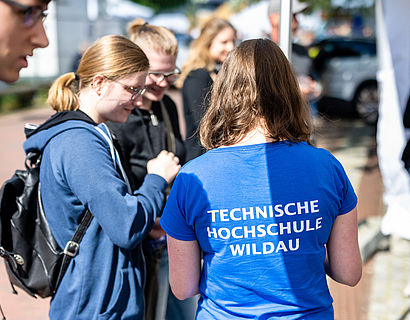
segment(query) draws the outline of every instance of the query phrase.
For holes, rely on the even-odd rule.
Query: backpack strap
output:
[[[79,249],[79,245],[83,237],[93,218],[91,212],[87,209],[85,214],[75,232],[71,240],[66,243],[63,254],[63,258],[56,284],[55,291],[57,290],[60,283],[68,267],[68,266],[72,259],[77,254]]]
[[[161,111],[164,120],[167,142],[168,151],[169,151],[175,154],[176,152],[176,147],[175,136],[170,119],[169,114],[167,110],[163,101],[163,100],[160,101]]]

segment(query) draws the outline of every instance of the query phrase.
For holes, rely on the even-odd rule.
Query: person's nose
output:
[[[164,88],[165,87],[167,87],[169,85],[168,82],[167,78],[165,76],[161,76],[163,77],[157,81],[156,82],[157,85]]]
[[[32,28],[32,32],[31,41],[32,45],[36,48],[44,48],[48,46],[49,45],[49,41],[46,32],[42,21],[38,21]]]
[[[137,106],[135,107],[141,106],[143,102],[143,98],[142,95],[140,95],[133,100],[132,101],[133,106]]]
[[[233,50],[235,45],[233,41],[229,41],[231,42],[227,43],[226,50],[229,52]]]

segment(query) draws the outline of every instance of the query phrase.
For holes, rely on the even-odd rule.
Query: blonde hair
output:
[[[209,49],[215,37],[223,30],[227,28],[232,29],[236,34],[236,30],[233,26],[228,20],[221,18],[217,17],[213,17],[206,22],[201,29],[199,37],[192,42],[190,49],[189,56],[187,60],[182,68],[181,74],[178,78],[175,84],[178,88],[181,88],[185,79],[190,72],[195,69],[204,68],[211,72],[215,67],[216,63],[214,59],[210,56]]]
[[[84,88],[88,87],[96,75],[100,74],[106,77],[114,80],[132,73],[147,71],[149,67],[149,63],[147,58],[143,51],[134,43],[125,37],[116,35],[110,35],[101,38],[85,51],[79,65],[76,73],[71,72],[64,74],[55,80],[50,88],[47,101],[53,109],[57,111],[76,110],[79,106],[78,93]]]
[[[178,52],[178,43],[176,38],[174,34],[168,29],[164,27],[151,25],[146,22],[143,19],[139,18],[131,22],[128,26],[127,30],[129,37],[129,39],[138,45],[143,48],[147,47],[151,48],[155,51],[169,55],[177,56]]]
[[[276,141],[285,140],[291,142],[305,141],[309,143],[312,130],[310,111],[307,103],[301,94],[297,80],[291,65],[279,47],[273,41],[266,39],[254,39],[243,42],[229,54],[217,76],[212,89],[210,105],[200,123],[200,142],[208,150],[222,146],[236,144],[260,123],[264,125],[269,137]]]

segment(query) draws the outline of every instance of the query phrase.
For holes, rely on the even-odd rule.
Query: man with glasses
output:
[[[47,14],[48,3],[52,0],[0,0],[0,81],[11,83],[18,80],[20,70],[28,66],[28,57],[33,55],[34,49],[47,47],[49,43],[43,24],[43,22]]]
[[[108,123],[118,140],[122,152],[124,156],[124,162],[131,170],[131,183],[133,190],[139,189],[147,174],[146,165],[149,160],[154,158],[164,149],[173,153],[179,158],[180,164],[184,164],[185,154],[185,146],[180,131],[178,112],[177,107],[173,100],[166,93],[181,72],[176,65],[178,49],[178,43],[173,33],[165,27],[151,25],[140,19],[136,19],[129,24],[128,31],[131,40],[141,48],[149,59],[150,68],[145,81],[145,90],[142,97],[142,103],[136,106],[124,124]],[[165,233],[157,222],[147,237],[143,241],[143,247],[147,270],[145,287],[146,319],[188,320],[195,318],[196,300],[192,303],[180,302],[172,303],[172,307],[178,308],[178,312],[173,312],[171,308],[172,295],[169,291],[167,254],[166,250]]]

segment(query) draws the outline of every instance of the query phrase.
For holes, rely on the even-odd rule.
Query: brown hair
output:
[[[207,21],[203,26],[200,33],[199,37],[192,42],[190,49],[189,57],[182,68],[181,74],[178,78],[175,84],[177,87],[181,88],[185,79],[190,72],[195,69],[204,68],[211,72],[215,67],[215,63],[214,59],[210,56],[209,49],[215,37],[223,30],[227,28],[230,28],[236,32],[236,30],[233,26],[228,20],[218,17],[214,17]]]
[[[269,137],[275,141],[286,140],[290,142],[296,142],[305,141],[309,143],[312,131],[310,111],[307,103],[302,97],[296,77],[290,64],[281,50],[273,41],[266,39],[254,39],[243,42],[229,54],[217,76],[211,92],[210,105],[203,118],[200,125],[200,136],[201,144],[207,149],[211,149],[226,145],[236,144],[260,123],[264,125]]]
[[[131,22],[128,26],[127,31],[129,35],[129,39],[144,49],[146,47],[152,48],[155,51],[169,55],[177,56],[178,52],[178,43],[176,38],[174,34],[168,29],[164,27],[151,25],[147,23],[142,19],[138,18]]]
[[[84,88],[88,87],[96,74],[101,74],[106,77],[114,80],[129,74],[148,70],[149,64],[147,57],[141,49],[134,43],[125,37],[114,35],[110,35],[101,38],[85,51],[79,65],[76,73],[71,72],[63,75],[54,81],[49,91],[48,97],[47,101],[55,111],[75,110],[79,108],[78,93]]]

